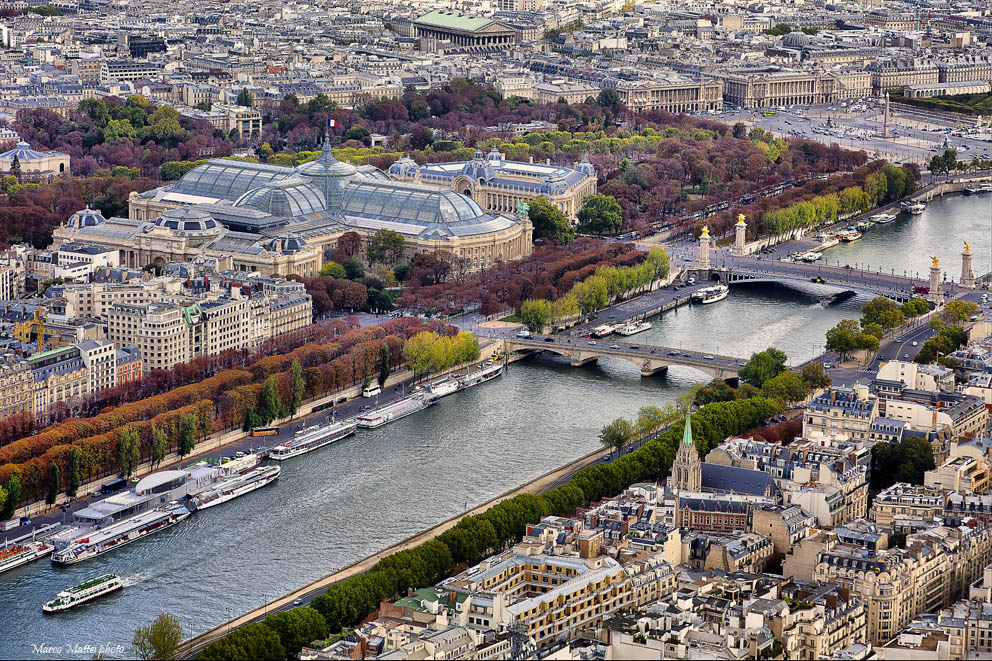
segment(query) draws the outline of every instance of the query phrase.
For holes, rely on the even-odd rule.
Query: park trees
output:
[[[631,440],[634,434],[634,425],[626,418],[621,417],[616,419],[604,426],[599,435],[600,443],[604,446],[613,450],[617,456],[623,449]]]
[[[390,374],[390,355],[388,345],[384,343],[381,348],[379,362],[379,372],[377,382],[380,387],[384,387]]]
[[[778,399],[786,403],[796,402],[805,399],[808,394],[808,387],[799,374],[791,371],[784,371],[766,380],[761,387],[762,396],[771,399]]]
[[[211,643],[204,650],[197,658],[206,661],[225,661],[242,660],[265,661],[285,661],[287,652],[282,644],[278,633],[262,623],[254,622],[238,628],[222,638]]]
[[[280,642],[286,653],[286,661],[292,661],[298,658],[301,649],[316,640],[322,639],[327,636],[327,624],[323,616],[309,605],[271,614],[262,623],[278,635]]]
[[[140,440],[137,431],[133,428],[129,427],[125,427],[120,433],[118,441],[118,465],[120,476],[128,480],[132,476],[137,469],[141,459],[140,448]]]
[[[196,419],[193,413],[184,413],[180,419],[180,431],[177,452],[180,458],[187,456],[191,453],[196,444]]]
[[[828,387],[832,381],[830,377],[826,372],[822,364],[817,362],[811,362],[803,366],[800,374],[802,379],[809,391],[813,391],[822,388]]]
[[[50,465],[48,480],[48,493],[46,499],[46,503],[53,506],[57,500],[59,492],[61,489],[61,479],[60,470],[58,464],[53,461]]]
[[[852,351],[860,350],[878,351],[880,337],[871,333],[868,328],[861,329],[857,320],[845,319],[826,332],[826,350],[840,353],[845,359]]]
[[[73,446],[69,453],[68,472],[66,483],[66,496],[71,499],[75,498],[81,483],[81,474],[82,452],[79,447]]]
[[[148,626],[138,627],[135,631],[132,642],[133,651],[138,659],[168,659],[173,657],[183,640],[183,632],[179,620],[176,616],[166,613],[162,613]]]
[[[396,231],[385,229],[379,229],[373,236],[369,243],[367,250],[368,265],[381,264],[392,265],[399,261],[402,256],[405,243],[403,236]]]
[[[739,370],[739,376],[741,380],[760,389],[766,381],[785,371],[787,358],[785,353],[775,348],[771,347],[761,352],[753,353],[747,364]]]
[[[948,324],[953,324],[966,321],[978,313],[979,309],[978,305],[974,302],[961,299],[954,299],[945,304],[940,314],[941,318]]]
[[[918,437],[909,437],[899,443],[879,442],[872,446],[871,487],[873,491],[887,488],[896,482],[905,482],[911,484],[922,484],[924,480],[924,472],[936,468],[932,449],[927,441]]]
[[[332,277],[338,279],[347,279],[347,273],[343,266],[333,261],[327,261],[318,273],[322,277]]]
[[[0,519],[5,521],[13,517],[14,512],[19,504],[21,499],[21,481],[15,474],[9,478],[5,488],[6,494],[6,498],[0,510]]]
[[[294,359],[291,365],[290,374],[291,385],[290,414],[295,416],[302,402],[306,387],[306,383],[303,377],[303,371],[301,363],[298,359]]]
[[[274,375],[270,375],[264,383],[259,396],[259,406],[257,411],[261,425],[268,425],[279,416],[282,406],[276,379]]]
[[[596,194],[585,198],[580,209],[577,214],[578,226],[580,231],[598,236],[606,235],[611,236],[617,234],[622,226],[622,210],[614,197],[610,195]]]
[[[900,305],[900,309],[906,318],[910,318],[922,315],[927,313],[931,310],[929,304],[925,299],[919,298],[914,298]]]
[[[862,328],[866,328],[869,324],[876,323],[885,331],[898,327],[905,323],[905,315],[895,301],[886,297],[875,297],[862,307],[862,317],[860,321]]]
[[[151,446],[151,464],[153,468],[159,466],[166,456],[168,451],[168,438],[165,431],[153,423],[150,436]]]
[[[568,218],[559,208],[553,205],[543,196],[538,196],[529,202],[528,218],[534,226],[533,239],[546,238],[565,244],[571,243],[575,237],[574,231]]]

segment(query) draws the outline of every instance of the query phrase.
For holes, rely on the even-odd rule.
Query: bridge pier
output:
[[[584,356],[580,355],[580,356],[571,358],[571,363],[570,363],[572,367],[578,367],[597,362],[599,357],[595,355],[588,355]]]
[[[642,377],[650,377],[659,375],[666,376],[669,366],[666,364],[654,364],[650,361],[645,361],[641,368],[640,372]]]

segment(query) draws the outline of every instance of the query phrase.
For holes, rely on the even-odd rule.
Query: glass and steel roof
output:
[[[346,213],[428,223],[447,223],[472,220],[486,215],[472,199],[451,190],[383,181],[354,181],[346,188],[342,202],[342,210]]]
[[[172,191],[178,193],[195,194],[229,200],[235,200],[246,192],[277,180],[284,179],[295,174],[295,169],[240,161],[214,160],[195,168],[179,179]]]
[[[233,204],[237,207],[251,207],[276,216],[295,217],[323,211],[325,207],[323,193],[310,185],[300,177],[292,177],[287,179],[276,182],[248,191]]]

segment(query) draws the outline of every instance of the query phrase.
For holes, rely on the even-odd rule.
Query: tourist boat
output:
[[[839,240],[835,236],[823,234],[819,239],[820,241],[820,249],[826,249],[835,246],[839,244]]]
[[[822,258],[822,254],[817,251],[808,251],[798,255],[796,258],[797,261],[808,262],[814,262]]]
[[[643,320],[638,321],[631,321],[621,326],[617,329],[617,333],[624,336],[630,336],[650,329],[653,327],[651,323]]]
[[[118,576],[113,574],[105,574],[58,593],[55,599],[44,604],[42,610],[46,613],[53,613],[67,610],[116,591],[124,587],[122,579]]]
[[[464,388],[469,388],[488,381],[494,379],[502,373],[502,365],[487,360],[485,363],[479,365],[479,369],[473,372],[468,373],[460,379]]]
[[[54,550],[54,545],[38,541],[31,541],[22,544],[17,543],[0,550],[0,573],[10,570],[50,554]]]
[[[897,214],[893,213],[882,212],[871,217],[874,223],[879,224],[887,224],[892,222],[897,219]]]
[[[988,192],[992,192],[992,183],[988,182],[982,184],[979,188],[979,192],[982,193]]]
[[[279,477],[282,469],[278,466],[258,466],[246,472],[235,474],[220,480],[203,491],[190,495],[189,504],[193,510],[197,511],[218,505],[263,487],[269,484]]]
[[[283,460],[298,456],[340,440],[354,433],[356,426],[355,422],[345,421],[322,425],[316,425],[297,431],[292,439],[274,447],[269,452],[269,458],[276,460]]]
[[[912,215],[920,215],[926,210],[926,204],[921,201],[905,201],[900,206],[902,210]]]
[[[980,187],[974,186],[968,186],[963,189],[964,195],[968,196],[982,192]]]
[[[616,325],[608,323],[597,326],[590,331],[590,335],[595,338],[601,338],[612,334],[616,329]]]
[[[355,423],[358,427],[367,428],[376,428],[391,422],[395,421],[429,407],[438,401],[438,396],[428,393],[419,393],[396,401],[376,409],[367,412],[355,418]]]
[[[849,229],[841,231],[837,235],[838,239],[843,242],[852,242],[858,240],[862,237],[862,233],[856,230]]]
[[[714,303],[725,299],[729,293],[729,287],[725,285],[716,285],[709,287],[703,288],[694,292],[691,297],[692,301],[704,304]]]
[[[463,387],[460,381],[456,378],[449,377],[429,384],[428,388],[429,392],[439,398],[452,394],[458,391]]]
[[[177,502],[171,502],[166,505],[94,530],[75,531],[77,536],[56,540],[56,549],[52,555],[52,563],[62,565],[75,564],[113,550],[149,535],[175,525],[189,516],[191,512],[188,508]]]
[[[866,220],[860,222],[855,225],[855,229],[861,232],[866,231],[870,229],[874,226],[874,222]]]

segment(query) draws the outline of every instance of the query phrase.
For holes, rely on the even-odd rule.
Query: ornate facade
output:
[[[419,165],[408,157],[401,158],[389,168],[389,174],[397,180],[420,182],[445,186],[472,199],[489,213],[515,213],[520,202],[527,202],[541,195],[571,218],[575,218],[584,198],[596,193],[597,180],[594,168],[586,157],[572,169],[543,163],[507,161],[502,153],[494,148],[484,156],[482,150],[476,150],[473,160],[461,162],[431,163]]]
[[[54,247],[70,242],[117,247],[121,252],[121,266],[141,268],[148,264],[163,265],[171,261],[187,261],[199,255],[217,258],[221,270],[235,269],[275,276],[315,276],[323,264],[324,255],[344,232],[356,231],[367,243],[380,228],[396,231],[405,239],[405,258],[427,251],[443,258],[464,260],[467,272],[523,257],[532,251],[532,225],[527,219],[498,212],[486,212],[469,196],[418,181],[392,181],[385,172],[368,166],[358,168],[337,160],[326,142],[318,159],[295,168],[219,159],[193,169],[172,185],[130,196],[128,218],[105,218],[95,213],[76,214],[53,232]]]

